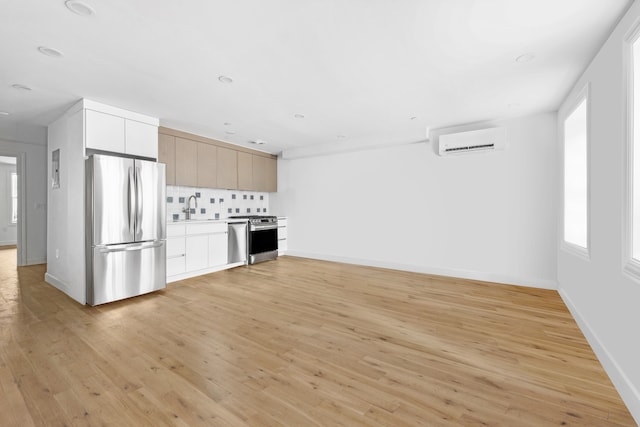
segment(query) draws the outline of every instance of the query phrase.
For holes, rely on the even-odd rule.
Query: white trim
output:
[[[76,108],[76,105],[81,105],[83,108],[127,119],[155,126],[159,126],[159,119],[154,117],[112,106],[100,103],[87,99],[83,99],[71,108]]]
[[[640,424],[640,393],[633,383],[625,373],[612,355],[604,345],[598,336],[580,312],[564,289],[559,289],[559,293],[565,304],[581,330],[624,402],[637,423]]]
[[[172,276],[168,276],[166,280],[167,284],[190,278],[208,274],[229,269],[241,266],[246,265],[246,262],[242,262],[232,263],[213,267],[209,267],[204,269],[177,274]]]
[[[581,258],[586,261],[591,261],[590,254],[587,249],[564,240],[564,229],[562,229],[561,239],[560,244],[560,249],[564,251],[577,257]],[[562,212],[563,219],[564,217],[564,209]],[[562,222],[564,225],[564,220]],[[589,240],[589,236],[587,239]]]
[[[9,176],[10,188],[9,190],[11,202],[10,205],[10,212],[9,216],[11,219],[11,223],[10,221],[9,225],[17,225],[17,203],[19,199],[19,196],[17,188],[18,177],[17,170],[17,166],[15,172],[10,172]],[[16,220],[14,223],[13,218],[13,197],[14,199],[13,190],[13,178],[15,174],[16,180],[16,196],[15,194],[16,202]]]
[[[445,268],[428,266],[405,264],[364,259],[306,252],[287,250],[287,256],[299,257],[351,264],[404,271],[433,275],[464,279],[490,282],[534,288],[553,290],[558,290],[558,284],[556,280],[498,274],[478,271]]]
[[[18,201],[17,244],[17,265],[20,266],[27,265],[27,247],[26,218],[27,209],[26,208],[26,177],[27,173],[26,164],[26,153],[21,152],[17,154],[16,168],[18,176]]]
[[[17,266],[22,266],[27,265],[27,252],[26,221],[26,165],[26,152],[3,148],[0,151],[0,155],[7,156],[16,157],[16,172],[18,176],[18,219],[17,224],[11,224],[18,227],[16,235],[17,240],[15,244],[17,245],[16,262]]]
[[[17,240],[10,240],[6,241],[0,241],[0,246],[12,246],[17,244]]]
[[[60,290],[66,294],[69,295],[68,287],[63,281],[58,279],[58,278],[47,272],[44,277],[45,281],[46,282]]]
[[[590,82],[587,82],[581,90],[576,93],[572,102],[566,105],[568,106],[558,113],[561,145],[561,173],[562,185],[561,189],[560,208],[561,219],[560,223],[559,244],[560,249],[590,262],[591,234],[591,184],[591,110]],[[564,195],[565,185],[565,125],[566,121],[584,101],[585,102],[587,121],[586,128],[587,172],[587,225],[586,248],[565,240],[565,199]]]
[[[633,238],[634,232],[633,215],[634,185],[633,187],[634,139],[634,81],[633,53],[634,45],[640,38],[640,22],[636,22],[625,36],[623,54],[623,74],[622,97],[625,101],[626,112],[623,116],[624,124],[623,132],[625,144],[625,157],[623,167],[624,178],[623,183],[623,212],[621,236],[622,246],[622,272],[635,281],[640,281],[640,260],[633,259]]]

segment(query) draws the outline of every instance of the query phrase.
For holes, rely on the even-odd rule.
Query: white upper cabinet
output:
[[[158,119],[83,99],[82,104],[85,110],[85,148],[157,159],[158,153]]]
[[[85,115],[86,148],[121,153],[125,153],[125,119],[120,117],[92,110],[86,110]]]
[[[152,125],[136,121],[125,119],[125,152],[128,154],[133,154],[156,159],[158,156],[158,127]]]

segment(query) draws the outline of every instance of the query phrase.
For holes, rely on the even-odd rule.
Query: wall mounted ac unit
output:
[[[505,148],[506,144],[506,129],[501,127],[497,127],[442,135],[439,136],[438,155],[443,156],[491,150],[500,150]]]

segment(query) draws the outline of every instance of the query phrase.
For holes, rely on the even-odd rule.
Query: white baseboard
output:
[[[204,269],[200,270],[183,273],[167,277],[167,284],[190,278],[212,273],[233,268],[240,266],[247,265],[246,262],[238,262],[236,263],[228,264]]]
[[[45,273],[45,281],[58,289],[68,294],[68,288],[65,283],[49,273]]]
[[[544,289],[557,290],[558,288],[556,280],[521,277],[475,271],[443,268],[428,266],[422,266],[379,261],[355,258],[303,252],[288,250],[286,255],[315,259],[367,266],[385,268],[426,274],[451,277],[474,280],[491,282],[521,286]]]
[[[629,379],[615,359],[603,344],[597,335],[575,305],[569,296],[563,289],[559,289],[559,293],[590,345],[627,407],[637,423],[640,425],[640,392]]]
[[[17,244],[17,241],[0,241],[0,246],[13,246]]]
[[[81,290],[81,292],[76,292],[75,294],[70,290],[72,289],[68,284],[51,274],[47,272],[44,277],[45,281],[56,288],[64,293],[72,299],[81,304],[84,305],[86,304],[86,293],[84,289]]]

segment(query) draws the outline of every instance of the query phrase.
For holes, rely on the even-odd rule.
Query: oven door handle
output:
[[[277,229],[277,225],[251,225],[250,230],[251,231],[259,231],[273,229]]]

